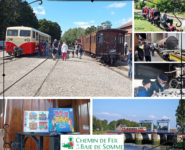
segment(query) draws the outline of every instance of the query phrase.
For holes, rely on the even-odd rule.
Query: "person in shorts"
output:
[[[55,39],[52,45],[52,54],[53,60],[56,60],[56,56],[58,49],[58,43],[57,39]]]

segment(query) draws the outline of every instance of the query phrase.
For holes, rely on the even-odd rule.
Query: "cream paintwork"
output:
[[[21,45],[24,43],[28,42],[29,41],[25,41],[25,39],[29,39],[30,40],[29,42],[37,42],[38,44],[39,40],[36,40],[36,33],[39,33],[37,34],[43,37],[41,37],[41,41],[44,40],[44,41],[47,40],[50,42],[51,42],[51,38],[50,35],[46,34],[35,29],[30,27],[20,26],[16,26],[14,27],[8,27],[7,30],[9,30],[9,29],[14,30],[18,30],[18,36],[7,36],[7,31],[6,32],[6,42],[8,42],[7,39],[10,38],[14,40],[10,41],[8,41],[14,43],[15,45],[19,47]],[[29,37],[24,36],[20,36],[20,30],[30,30],[31,32],[31,36]],[[33,35],[33,31],[35,31],[35,38],[33,38],[32,33]],[[43,39],[44,38],[46,39]]]

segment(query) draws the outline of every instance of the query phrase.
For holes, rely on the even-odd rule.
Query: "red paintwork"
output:
[[[11,51],[13,54],[13,49],[16,45],[14,43],[10,42],[6,42],[5,46],[6,44],[6,51],[7,53]]]
[[[69,142],[69,143],[71,146],[72,148],[74,146],[73,142]]]
[[[32,54],[38,52],[38,43],[36,42],[26,42],[28,43],[23,43],[23,44],[19,46],[22,48],[23,48],[23,54]],[[6,42],[6,52],[8,53],[10,50],[12,53],[13,54],[14,53],[13,48],[18,46],[11,42]]]
[[[122,129],[122,132],[146,132],[146,129]]]

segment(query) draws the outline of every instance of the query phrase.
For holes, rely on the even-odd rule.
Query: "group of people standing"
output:
[[[148,43],[145,41],[139,41],[137,46],[136,49],[138,53],[138,58],[140,61],[144,61],[145,58],[145,61],[149,61],[153,60],[151,58],[151,52],[153,57],[154,56],[155,56],[156,43]]]
[[[54,61],[56,58],[57,52],[59,57],[62,55],[62,58],[65,62],[66,60],[66,58],[68,50],[68,45],[64,42],[62,43],[61,41],[57,41],[57,40],[56,38],[52,44],[52,56]]]
[[[51,43],[49,43],[46,39],[46,42],[40,41],[39,44],[38,48],[39,48],[38,52],[39,56],[44,56],[48,57],[49,56],[49,52],[51,49],[51,52],[53,60],[56,60],[57,54],[59,59],[61,57],[65,62],[66,60],[68,52],[69,54],[69,49],[67,44],[65,42],[61,43],[63,42],[57,40],[56,38],[51,45]],[[72,53],[73,56],[71,57],[74,57],[75,52],[78,58],[78,54],[80,55],[80,59],[82,58],[83,50],[82,45],[79,43],[75,43],[75,47],[74,50],[70,50],[72,51]]]
[[[161,23],[164,26],[165,30],[169,31],[173,31],[177,29],[173,26],[173,19],[168,18],[167,16],[168,10],[166,9],[165,8],[164,13],[162,16],[159,10],[158,12],[158,8],[149,8],[145,6],[144,8],[143,6],[142,13],[143,17],[149,21],[153,24],[157,25],[159,28]],[[169,23],[170,25],[167,24]]]
[[[47,39],[44,43],[44,41],[40,41],[38,47],[38,52],[39,56],[48,56],[50,47],[50,44]]]

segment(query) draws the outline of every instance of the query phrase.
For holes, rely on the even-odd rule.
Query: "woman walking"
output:
[[[63,41],[62,48],[62,59],[66,61],[66,57],[68,49],[68,47],[66,43],[64,42]]]

